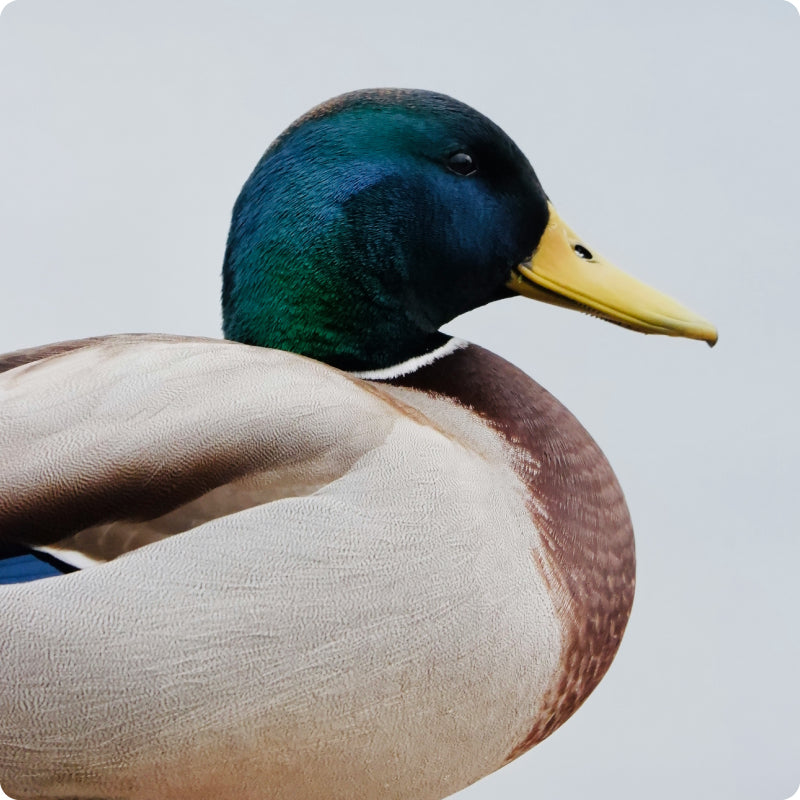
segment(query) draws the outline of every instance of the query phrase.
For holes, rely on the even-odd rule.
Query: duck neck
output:
[[[288,351],[309,357],[346,371],[365,372],[387,369],[430,353],[445,345],[449,337],[440,333],[432,326],[410,318],[387,299],[381,302],[381,287],[349,286],[344,291],[336,283],[336,270],[321,270],[313,263],[302,269],[282,270],[259,265],[226,279],[223,294],[223,328],[226,338],[252,345]]]
[[[407,238],[405,232],[372,230],[367,219],[356,225],[338,213],[321,213],[311,220],[307,209],[289,215],[275,213],[272,202],[250,202],[239,200],[230,232],[223,273],[223,328],[225,337],[248,344],[294,352],[348,371],[367,371],[387,368],[428,353],[443,345],[448,339],[436,329],[444,322],[416,296],[409,296],[409,257],[417,256],[397,244]],[[284,200],[291,209],[291,196]],[[279,194],[274,204],[284,202]]]

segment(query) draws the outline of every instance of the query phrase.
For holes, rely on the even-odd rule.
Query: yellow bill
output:
[[[507,284],[508,288],[528,297],[568,308],[579,309],[640,332],[677,336],[702,340],[713,346],[718,339],[716,328],[709,322],[673,299],[619,270],[586,245],[560,218],[548,202],[550,215],[547,227],[530,259],[515,267]]]

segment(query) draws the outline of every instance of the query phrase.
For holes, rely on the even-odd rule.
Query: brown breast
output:
[[[632,526],[621,488],[602,451],[573,415],[543,388],[507,361],[475,345],[470,345],[410,374],[390,381],[394,384],[452,398],[478,413],[520,453],[513,466],[529,490],[528,512],[542,537],[547,563],[534,553],[539,568],[549,581],[551,593],[565,632],[561,680],[532,724],[528,735],[510,751],[507,761],[513,760],[554,731],[583,703],[608,669],[619,646],[631,610],[635,580],[635,555]]]

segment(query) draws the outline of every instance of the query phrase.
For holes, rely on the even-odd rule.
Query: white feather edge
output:
[[[357,378],[368,380],[385,380],[400,377],[414,372],[458,350],[468,346],[469,342],[453,337],[440,347],[432,351],[392,366],[375,370],[357,371],[348,373]]]
[[[53,547],[42,546],[33,548],[36,551],[44,553],[78,569],[83,569],[102,564],[106,562],[92,558],[78,551]]]

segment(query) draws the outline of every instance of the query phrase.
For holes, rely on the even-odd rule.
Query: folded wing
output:
[[[3,411],[0,433],[3,462],[0,491],[0,555],[17,559],[10,575],[26,580],[110,560],[121,554],[226,515],[280,498],[307,495],[342,475],[356,459],[385,438],[392,416],[376,394],[342,373],[297,355],[214,340],[145,335],[104,337],[22,351],[0,358],[0,399]]]

